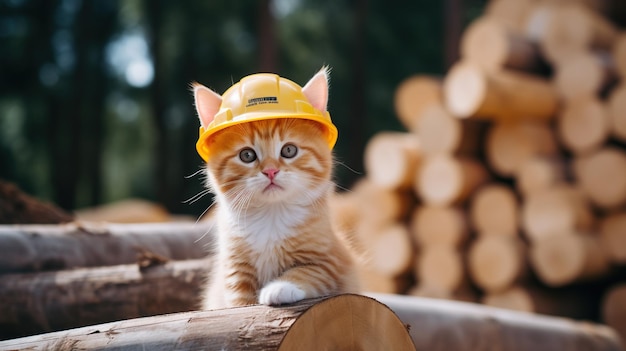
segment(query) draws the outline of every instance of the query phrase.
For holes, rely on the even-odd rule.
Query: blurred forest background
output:
[[[457,56],[458,39],[462,30],[483,8],[485,0],[405,1],[331,0],[195,1],[129,0],[0,0],[0,178],[17,183],[25,191],[69,210],[113,201],[129,197],[138,197],[162,203],[171,212],[198,215],[211,203],[207,197],[191,205],[183,202],[202,190],[202,176],[188,177],[200,169],[202,162],[195,149],[199,126],[188,87],[190,82],[196,80],[221,93],[243,76],[258,72],[275,72],[302,85],[324,64],[332,67],[329,112],[341,132],[335,153],[339,161],[358,172],[362,172],[362,153],[365,143],[377,130],[401,130],[393,109],[393,92],[402,80],[415,73],[442,75]],[[340,165],[336,171],[337,183],[347,188],[360,175]]]

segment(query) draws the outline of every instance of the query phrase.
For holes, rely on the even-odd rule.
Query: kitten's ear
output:
[[[196,110],[200,120],[201,126],[206,128],[213,120],[219,109],[222,102],[222,97],[210,89],[194,81],[191,85],[193,91]]]
[[[328,97],[329,83],[329,76],[330,70],[328,66],[324,66],[321,70],[312,77],[303,88],[302,91],[314,108],[318,110],[323,112],[327,110]]]

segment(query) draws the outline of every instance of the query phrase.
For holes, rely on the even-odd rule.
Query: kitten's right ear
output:
[[[220,108],[222,101],[222,97],[210,89],[197,82],[193,82],[191,86],[193,90],[196,110],[200,120],[201,126],[206,128],[213,120]]]

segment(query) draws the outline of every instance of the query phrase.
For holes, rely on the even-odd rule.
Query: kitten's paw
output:
[[[303,290],[293,283],[285,281],[275,281],[270,283],[261,289],[259,296],[259,303],[266,305],[276,305],[287,304],[299,301],[305,298],[305,291]]]

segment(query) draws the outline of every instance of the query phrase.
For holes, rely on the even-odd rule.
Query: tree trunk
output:
[[[0,273],[32,272],[46,270],[126,264],[137,262],[138,253],[147,252],[172,260],[202,258],[209,254],[213,237],[210,224],[166,224],[104,225],[100,226],[93,224],[87,225],[76,223],[54,226],[35,225],[19,226],[0,226]]]
[[[617,335],[613,330],[605,326],[557,318],[538,316],[530,314],[491,308],[478,305],[459,302],[380,294],[368,294],[391,308],[405,324],[410,325],[410,333],[417,350],[472,350],[495,351],[499,350],[520,351],[566,350],[571,351],[612,350],[616,351],[623,350]]]
[[[289,350],[415,350],[407,329],[394,313],[384,305],[371,298],[357,295],[341,295],[335,297],[307,300],[291,305],[272,307],[258,305],[239,308],[191,312],[116,322],[48,334],[0,342],[0,349],[58,349],[105,350],[134,349],[166,350]]]
[[[194,310],[199,305],[202,285],[211,266],[208,260],[172,261],[165,264],[143,268],[138,265],[124,265],[39,273],[17,274],[3,275],[0,286],[0,338],[9,338],[59,330],[112,321],[161,314]]]

